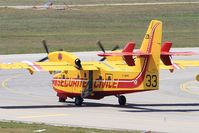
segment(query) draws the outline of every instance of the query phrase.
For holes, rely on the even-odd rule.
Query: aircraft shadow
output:
[[[199,103],[177,103],[175,104],[131,104],[127,106],[129,106],[128,108],[132,110],[120,110],[123,112],[199,112]],[[171,107],[171,109],[164,109],[164,107]],[[194,108],[198,107],[198,109],[193,109],[194,106]]]
[[[111,107],[123,109],[124,110],[119,110],[122,112],[199,112],[199,103],[183,103],[165,104],[127,104],[126,106],[122,106],[110,104],[97,103],[85,102],[84,103],[81,107],[78,108],[100,107]],[[73,102],[67,102],[66,104],[60,105],[34,105],[14,106],[0,106],[0,109],[44,109],[49,108],[47,109],[54,108],[77,108],[77,106],[75,106]],[[172,109],[165,109],[162,107],[172,107]],[[198,107],[198,109],[194,109],[194,108]]]

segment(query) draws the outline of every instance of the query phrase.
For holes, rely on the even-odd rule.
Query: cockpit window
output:
[[[100,74],[99,76],[99,80],[102,80],[102,76]]]

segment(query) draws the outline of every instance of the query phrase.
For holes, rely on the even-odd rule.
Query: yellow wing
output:
[[[33,73],[39,71],[37,72],[48,71],[50,72],[55,71],[63,71],[72,70],[76,70],[78,69],[71,64],[66,62],[33,62],[25,61],[23,62],[19,62],[7,64],[0,64],[0,69],[25,69],[29,70],[29,71],[32,75]],[[94,64],[86,63],[82,63],[82,69],[85,70],[98,70],[98,68],[94,65],[95,63]]]
[[[164,65],[161,61],[160,65],[160,69],[184,69],[186,67],[195,67],[199,66],[199,61],[194,61],[196,60],[192,61],[194,60],[177,60],[173,62],[173,65],[168,66]]]
[[[185,67],[190,67],[199,66],[199,61],[193,61],[189,60],[191,61],[187,60],[178,60],[174,62],[177,64],[179,64],[184,66]]]

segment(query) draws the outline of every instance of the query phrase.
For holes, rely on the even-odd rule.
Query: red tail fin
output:
[[[133,52],[134,46],[135,48],[135,43],[133,42],[128,42],[122,51],[122,53],[128,53],[132,54]],[[123,58],[126,63],[130,66],[135,66],[135,63],[132,55],[128,56],[129,55],[124,55]]]
[[[161,52],[169,52],[172,45],[172,42],[164,42],[161,48]]]
[[[121,51],[124,52],[128,52],[132,53],[135,46],[135,43],[133,42],[128,42],[125,46],[123,50]]]
[[[163,44],[161,48],[161,58],[162,62],[166,65],[172,65],[171,56],[188,56],[198,54],[196,53],[187,51],[185,52],[170,52],[170,50],[172,46],[172,42],[167,42],[163,43]]]
[[[162,61],[165,65],[172,65],[171,59],[169,55],[166,55],[162,54],[162,53],[167,52],[165,53],[169,53],[170,49],[172,45],[172,43],[170,42],[167,42],[163,43],[163,44],[161,48],[161,59]]]
[[[136,56],[143,57],[151,55],[150,53],[146,53],[141,51],[133,52],[133,51],[135,47],[135,43],[133,42],[128,42],[125,46],[123,50],[120,52],[116,52],[104,53],[106,52],[102,53],[99,53],[98,56],[104,56],[102,57],[109,56],[122,56],[124,61],[130,66],[135,66],[135,62],[133,58],[133,56]]]

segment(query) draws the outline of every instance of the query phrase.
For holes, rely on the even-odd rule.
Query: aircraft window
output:
[[[100,80],[102,80],[102,76],[100,74],[99,79]]]
[[[87,76],[86,72],[85,74],[84,72],[84,78],[88,77]]]

